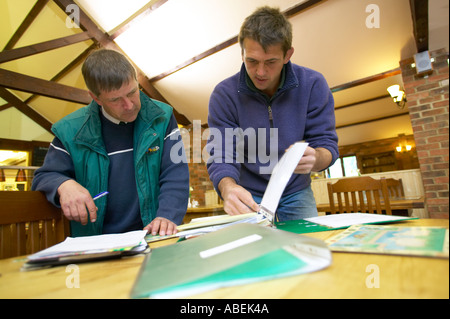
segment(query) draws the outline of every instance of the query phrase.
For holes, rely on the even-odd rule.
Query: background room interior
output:
[[[335,99],[336,124],[341,158],[333,168],[313,175],[313,187],[317,202],[327,201],[326,180],[364,174],[402,178],[406,195],[420,195],[425,197],[426,208],[419,216],[448,218],[448,43],[449,33],[448,0],[255,0],[248,1],[186,0],[99,0],[95,1],[83,0],[3,0],[0,5],[0,43],[0,155],[0,190],[29,190],[34,169],[41,165],[52,136],[50,129],[53,123],[91,101],[81,74],[81,66],[86,56],[98,46],[121,50],[134,62],[138,70],[141,89],[151,97],[172,105],[186,141],[186,149],[192,159],[199,150],[193,148],[194,121],[201,124],[201,130],[207,130],[208,99],[215,85],[238,71],[242,62],[237,37],[242,20],[261,5],[277,6],[287,14],[293,26],[295,52],[291,61],[321,72],[325,76]],[[217,200],[203,162],[190,161],[191,199],[201,206],[215,204]],[[404,92],[403,99],[395,100],[386,89],[394,85]],[[205,141],[198,141],[204,147]]]

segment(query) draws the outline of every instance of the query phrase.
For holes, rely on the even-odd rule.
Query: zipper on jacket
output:
[[[269,120],[270,122],[270,128],[273,128],[273,119],[271,105],[268,105]]]

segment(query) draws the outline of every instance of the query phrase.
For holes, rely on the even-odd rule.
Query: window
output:
[[[341,157],[338,159],[336,161],[332,166],[327,169],[327,177],[330,178],[338,178],[346,176],[346,177],[353,176],[360,176],[359,171],[357,165],[357,160],[356,156],[344,156],[346,157]]]

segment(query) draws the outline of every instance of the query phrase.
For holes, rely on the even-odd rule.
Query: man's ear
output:
[[[294,52],[294,48],[292,47],[286,52],[284,60],[284,64],[288,63],[292,56]]]
[[[90,91],[88,92],[92,99],[98,104],[102,106],[102,103],[101,102],[95,94]]]

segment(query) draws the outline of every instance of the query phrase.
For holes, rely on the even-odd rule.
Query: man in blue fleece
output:
[[[209,174],[215,188],[224,200],[224,211],[231,215],[246,213],[259,210],[259,204],[267,186],[274,163],[270,159],[274,157],[277,161],[289,147],[296,142],[305,140],[309,145],[284,191],[276,213],[280,221],[298,219],[317,215],[316,203],[310,186],[311,182],[310,172],[323,170],[330,166],[339,157],[335,127],[334,104],[333,97],[324,77],[319,73],[310,69],[293,64],[290,59],[294,51],[292,44],[292,26],[283,14],[278,9],[263,7],[258,9],[243,22],[239,35],[243,63],[240,72],[224,80],[216,86],[210,98],[208,123],[211,132],[207,147],[211,156],[207,164]]]
[[[186,212],[189,193],[189,173],[185,153],[177,154],[173,160],[170,155],[172,146],[182,141],[172,109],[169,105],[151,99],[139,90],[135,69],[124,55],[116,51],[103,49],[93,52],[83,64],[82,73],[93,101],[88,105],[68,115],[53,125],[52,130],[55,135],[45,159],[43,166],[36,171],[31,189],[45,192],[47,199],[55,205],[61,207],[65,215],[71,222],[71,236],[95,235],[105,233],[118,233],[135,230],[145,229],[154,234],[176,234],[176,225],[181,223]],[[107,190],[109,194],[94,201],[93,196]]]

